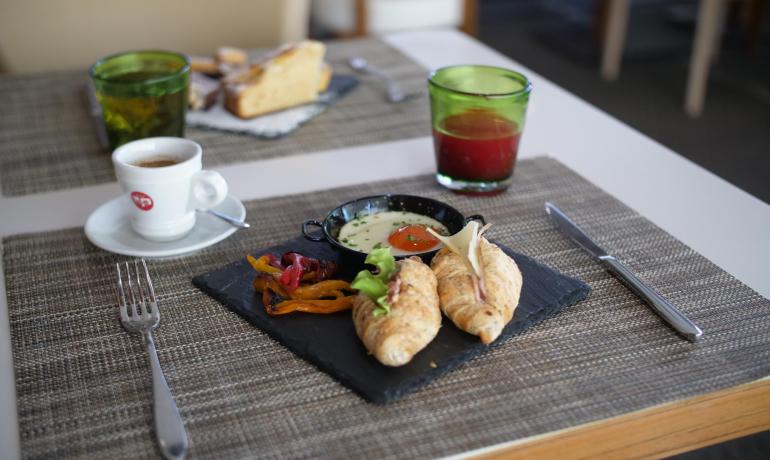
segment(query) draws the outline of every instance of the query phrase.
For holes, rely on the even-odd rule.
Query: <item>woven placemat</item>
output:
[[[85,95],[86,71],[26,76],[0,76],[0,99],[4,104],[0,117],[0,185],[3,196],[15,196],[98,184],[115,181],[109,154],[99,147],[92,118],[89,114]],[[328,42],[327,59],[337,73],[352,73],[345,61],[352,56],[363,56],[371,63],[387,71],[408,92],[422,95],[399,104],[385,103],[383,85],[371,76],[359,76],[362,84],[327,111],[285,138],[270,140],[258,139],[249,135],[191,128],[186,129],[186,137],[199,142],[204,148],[203,162],[206,167],[382,142],[430,135],[430,120],[426,84],[427,70],[377,38]]]
[[[437,457],[556,430],[751,381],[770,374],[770,302],[553,159],[542,158],[519,162],[511,191],[493,198],[459,197],[446,192],[426,176],[250,202],[246,206],[255,226],[209,249],[187,257],[150,263],[163,316],[156,341],[161,362],[191,438],[190,458],[283,458],[350,457],[376,458]],[[302,219],[322,217],[331,207],[352,198],[384,192],[409,192],[447,201],[466,214],[481,213],[493,224],[490,236],[563,272],[588,282],[594,291],[588,299],[473,360],[391,406],[369,404],[192,286],[190,278],[243,256],[249,250],[272,245],[298,234]],[[111,265],[122,258],[101,251],[87,242],[81,228],[5,238],[3,244],[23,457],[137,458],[158,456],[152,432],[150,369],[140,339],[124,332],[118,322]],[[553,200],[589,232],[702,327],[706,338],[696,345],[680,339],[628,290],[552,228],[542,209],[545,200]]]

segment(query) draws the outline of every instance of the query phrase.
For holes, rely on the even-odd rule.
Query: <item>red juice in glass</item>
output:
[[[532,85],[525,76],[511,70],[483,65],[461,65],[441,68],[432,72],[428,80],[431,108],[432,129],[437,167],[436,179],[443,186],[455,192],[470,194],[490,194],[502,192],[510,187]]]
[[[492,111],[480,109],[470,109],[464,112],[447,117],[433,128],[433,134],[438,173],[454,180],[476,182],[503,181],[511,176],[514,168],[520,137],[520,133],[517,123],[506,119]]]

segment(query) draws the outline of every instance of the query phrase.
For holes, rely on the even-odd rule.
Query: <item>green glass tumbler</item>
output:
[[[437,167],[437,182],[455,192],[474,194],[492,194],[502,192],[510,186],[532,86],[528,79],[520,73],[497,67],[474,65],[461,65],[441,68],[431,73],[428,80],[430,97],[433,135]]]
[[[94,64],[89,72],[94,84],[96,95],[101,107],[110,150],[131,141],[148,137],[161,136],[183,137],[184,133],[188,86],[190,75],[190,59],[185,55],[163,51],[133,51],[105,57]]]

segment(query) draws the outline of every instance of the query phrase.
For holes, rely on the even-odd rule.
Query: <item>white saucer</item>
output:
[[[123,195],[100,206],[90,215],[85,225],[85,233],[90,242],[100,248],[113,253],[139,257],[165,257],[183,254],[202,249],[221,241],[235,232],[237,228],[219,218],[204,212],[198,212],[195,227],[184,237],[178,240],[167,242],[154,242],[146,240],[137,234],[132,228],[129,221],[129,201]],[[235,197],[230,195],[221,203],[212,209],[242,220],[245,219],[246,212],[242,203]]]

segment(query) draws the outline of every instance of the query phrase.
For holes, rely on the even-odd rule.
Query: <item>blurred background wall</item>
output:
[[[166,49],[190,54],[209,55],[219,46],[226,45],[244,47],[273,46],[289,41],[302,39],[307,35],[310,0],[141,0],[125,1],[89,0],[0,0],[0,71],[8,73],[26,73],[55,70],[84,69],[102,56],[126,50],[143,48]]]

